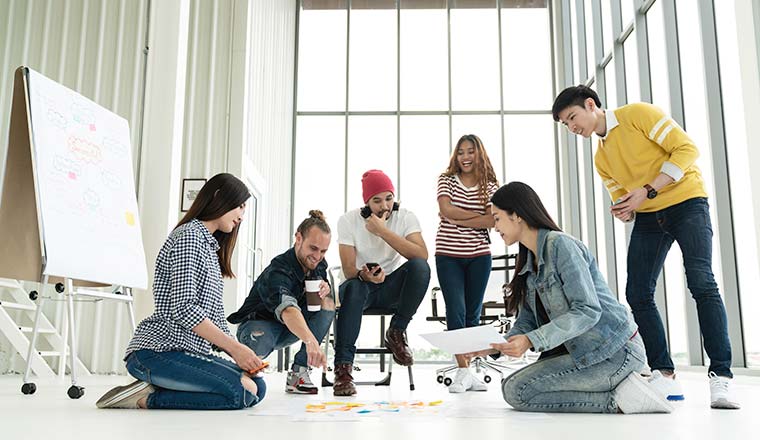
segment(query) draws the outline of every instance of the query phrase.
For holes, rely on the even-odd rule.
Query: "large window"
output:
[[[432,275],[430,287],[438,286],[434,254],[438,215],[435,180],[446,167],[455,142],[464,134],[477,134],[482,140],[501,184],[517,179],[533,185],[554,217],[559,214],[556,170],[554,125],[549,112],[554,94],[552,82],[551,11],[546,0],[302,0],[299,19],[293,227],[306,217],[309,209],[322,209],[333,229],[333,240],[327,258],[329,265],[339,265],[336,222],[344,212],[362,206],[360,177],[364,171],[375,168],[384,170],[395,183],[399,202],[418,216],[429,252]],[[426,298],[412,323],[408,335],[420,361],[432,356],[429,345],[416,335],[442,329],[441,325],[424,321],[431,308]],[[506,279],[503,274],[493,273],[485,299],[500,299],[500,288]],[[503,254],[506,250],[498,235],[492,234],[492,253]],[[370,332],[360,337],[362,346],[376,343],[377,334]]]

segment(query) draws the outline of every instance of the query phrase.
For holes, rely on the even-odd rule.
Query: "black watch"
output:
[[[650,199],[654,199],[658,194],[657,190],[656,190],[651,186],[649,184],[645,184],[643,187],[647,190],[647,198]]]

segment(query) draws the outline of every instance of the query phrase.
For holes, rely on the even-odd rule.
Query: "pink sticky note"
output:
[[[96,127],[95,124],[90,124],[89,128],[90,128],[91,131],[96,131]]]
[[[76,173],[72,172],[69,172],[68,174],[68,178],[72,180],[76,180],[77,176]]]

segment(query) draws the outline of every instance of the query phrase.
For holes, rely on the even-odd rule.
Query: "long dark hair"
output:
[[[195,219],[205,221],[217,219],[246,202],[251,196],[247,187],[241,180],[229,173],[221,173],[214,176],[206,182],[199,192],[189,210],[176,226],[178,227]],[[221,272],[224,277],[235,278],[231,264],[231,257],[235,247],[240,224],[238,223],[229,234],[218,229],[213,235],[221,246],[217,253]]]
[[[547,229],[555,231],[562,231],[549,214],[535,191],[527,184],[520,182],[510,182],[497,190],[491,199],[492,204],[510,215],[514,214],[521,218],[531,229]],[[507,310],[512,313],[516,313],[520,305],[524,303],[526,295],[526,275],[519,275],[527,261],[528,248],[520,243],[513,277],[507,288],[510,293],[507,298]]]
[[[449,176],[460,174],[462,170],[457,159],[459,149],[464,142],[470,142],[474,145],[476,159],[474,164],[474,168],[476,181],[479,186],[479,191],[481,200],[485,206],[488,200],[488,189],[489,183],[493,183],[498,186],[498,181],[491,163],[483,144],[480,138],[473,134],[462,135],[451,154],[449,165],[442,175]]]

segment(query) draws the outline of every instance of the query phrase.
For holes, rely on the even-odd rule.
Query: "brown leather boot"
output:
[[[351,363],[343,363],[335,365],[334,372],[335,372],[334,383],[333,387],[335,396],[351,396],[357,393],[352,375],[353,367]]]
[[[385,344],[392,352],[394,361],[400,365],[405,366],[411,366],[413,363],[413,354],[407,343],[405,331],[391,327],[386,331],[385,338]]]

